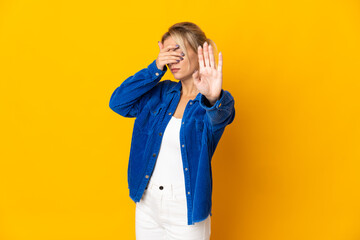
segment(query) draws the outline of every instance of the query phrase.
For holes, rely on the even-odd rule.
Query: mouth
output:
[[[176,71],[180,70],[180,68],[171,68],[171,71]]]

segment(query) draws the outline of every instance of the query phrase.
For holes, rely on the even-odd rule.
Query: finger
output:
[[[181,47],[178,45],[176,45],[178,46],[172,49],[171,50],[175,51]]]
[[[223,59],[222,52],[220,52],[219,55],[219,59],[218,64],[217,71],[222,74]]]
[[[169,56],[168,58],[172,60],[174,60],[178,62],[181,62],[179,61],[183,60],[183,58],[178,56]]]
[[[176,55],[177,56],[169,55],[163,55],[159,58],[163,61],[174,60],[176,61],[177,59],[178,61],[179,62],[184,59],[183,57]]]
[[[161,50],[163,51],[161,52],[166,52],[172,49],[174,49],[179,48],[175,45],[169,45]]]
[[[209,58],[208,45],[206,41],[205,40],[204,47],[204,53],[205,63],[206,67],[211,67],[210,64]]]
[[[165,52],[164,55],[169,56],[176,56],[183,57],[183,55],[179,52],[175,52],[169,51],[171,52]]]
[[[209,45],[209,50],[210,60],[210,64],[213,69],[215,69],[215,62],[213,50],[211,45]]]
[[[181,61],[182,60],[178,57],[170,56],[166,56],[162,58],[161,59],[161,60],[167,63],[177,63]]]
[[[199,65],[200,69],[204,68],[204,61],[203,54],[203,50],[200,44],[198,47],[198,55]]]

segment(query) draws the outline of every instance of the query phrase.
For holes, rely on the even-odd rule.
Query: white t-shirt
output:
[[[185,185],[182,157],[181,158],[180,139],[180,130],[182,119],[179,119],[172,116],[163,134],[163,137],[158,156],[152,175],[150,179],[149,184],[152,182],[159,184],[181,184]]]

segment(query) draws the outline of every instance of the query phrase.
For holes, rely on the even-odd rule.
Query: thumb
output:
[[[192,73],[193,80],[194,78],[194,83],[196,84],[200,83],[200,75],[198,70],[195,70],[193,74]]]

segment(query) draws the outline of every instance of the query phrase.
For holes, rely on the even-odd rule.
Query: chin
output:
[[[173,76],[175,79],[180,81],[188,78],[192,76],[190,75],[188,76],[181,73],[173,73]]]
[[[177,73],[173,74],[173,76],[175,79],[180,81],[181,80],[181,76],[180,79],[178,75],[175,74]]]

